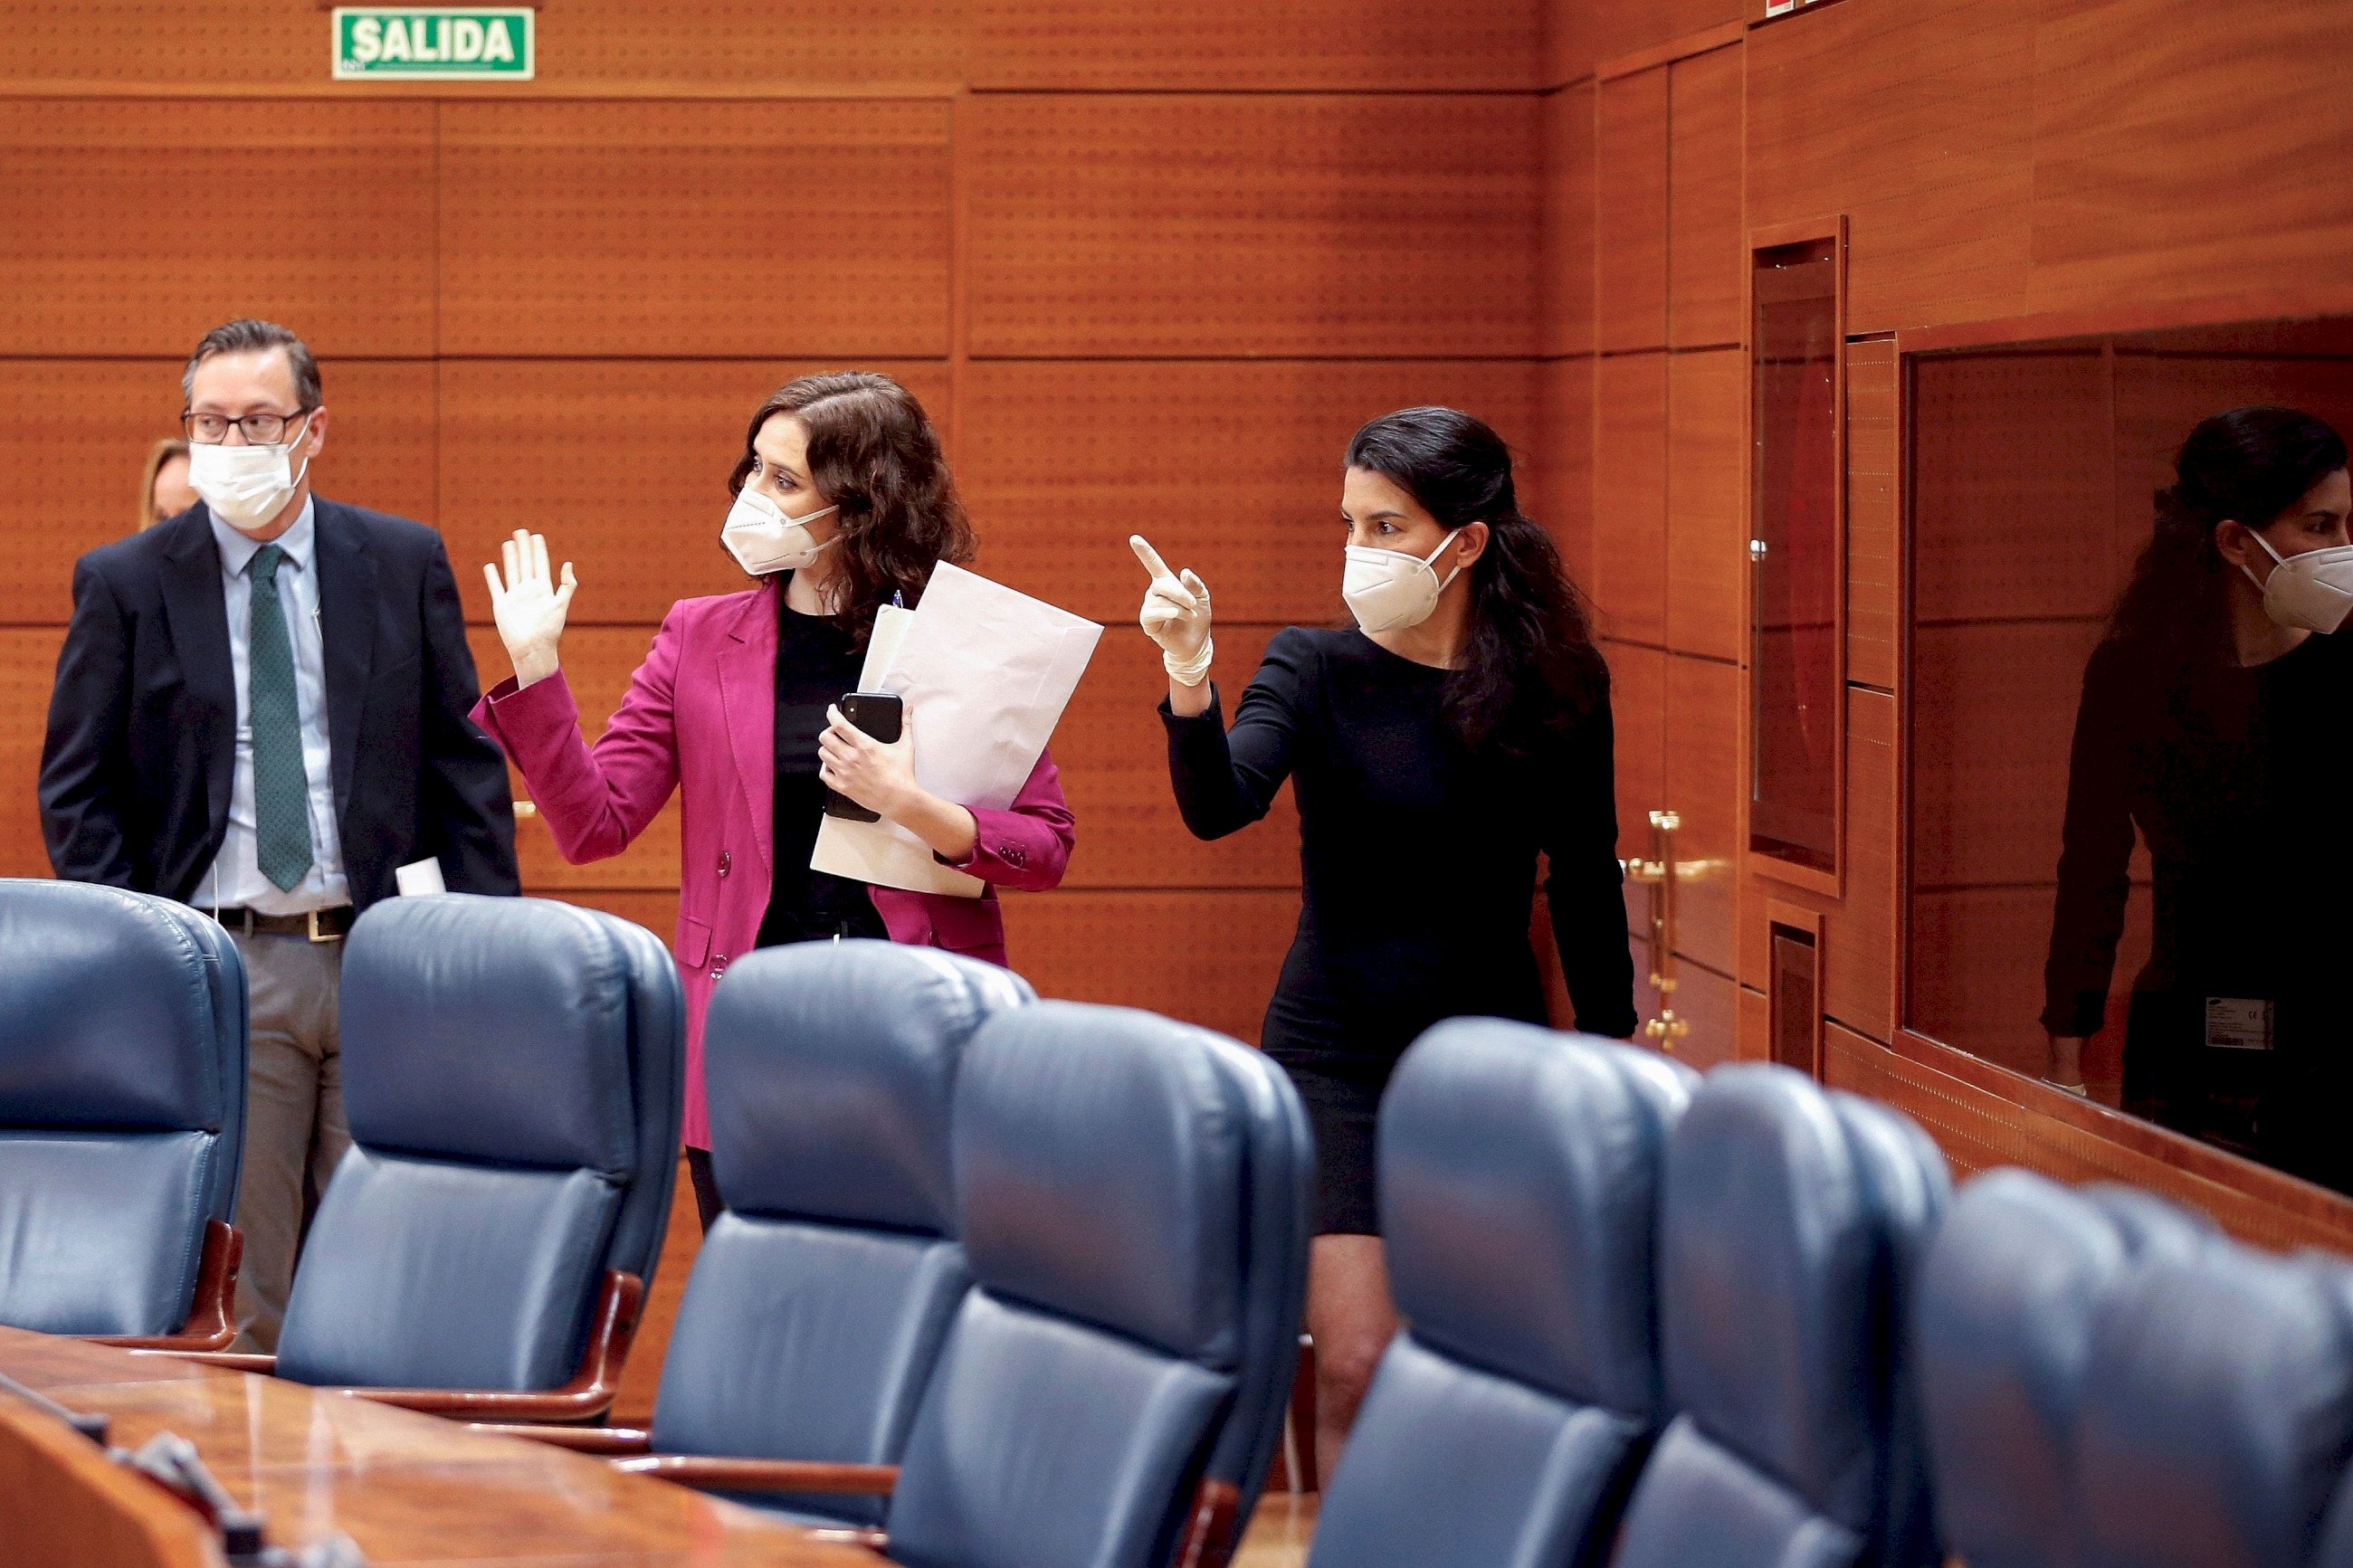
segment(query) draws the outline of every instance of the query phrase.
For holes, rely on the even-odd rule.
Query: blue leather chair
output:
[[[2353,1273],[2340,1261],[2314,1255],[2286,1258],[2219,1241],[2183,1256],[2160,1258],[2135,1269],[2097,1303],[2073,1449],[2083,1568],[2300,1568],[2353,1563],[2353,1500],[2348,1499],[2347,1459],[2353,1455]]]
[[[1000,1013],[979,1029],[961,1068],[951,1129],[958,1228],[976,1282],[958,1307],[913,1421],[891,1503],[888,1548],[894,1560],[928,1568],[1009,1568],[1050,1563],[1122,1568],[1223,1561],[1253,1504],[1279,1442],[1293,1377],[1305,1287],[1312,1150],[1303,1113],[1287,1078],[1261,1055],[1211,1033],[1129,1009],[1050,1002]]]
[[[2108,1186],[2071,1190],[2023,1170],[1989,1172],[1962,1187],[1927,1250],[1912,1308],[1913,1338],[1941,1545],[1970,1568],[2078,1568],[2075,1431],[2090,1365],[2094,1326],[2103,1304],[2137,1268],[2156,1260],[2188,1258],[2218,1240],[2209,1221],[2137,1189]]]
[[[231,1226],[238,1187],[247,1088],[247,989],[240,956],[218,924],[174,901],[106,887],[58,881],[0,879],[0,1322],[37,1331],[171,1348],[219,1350],[234,1337],[233,1299],[238,1239]]]
[[[704,1036],[713,1169],[726,1209],[704,1237],[672,1331],[650,1433],[584,1427],[527,1433],[573,1447],[613,1455],[661,1453],[630,1468],[727,1491],[807,1523],[876,1524],[884,1501],[871,1495],[762,1496],[752,1491],[769,1474],[757,1461],[791,1458],[866,1468],[896,1465],[950,1320],[971,1281],[955,1237],[949,1128],[956,1074],[971,1037],[988,1017],[1036,1000],[1028,984],[1002,968],[927,948],[856,940],[758,951],[733,964],[716,990]]]
[[[1668,1137],[1699,1080],[1687,1069],[1654,1053],[1498,1020],[1454,1020],[1429,1030],[1403,1058],[1380,1110],[1380,1202],[1390,1279],[1406,1328],[1388,1347],[1322,1503],[1311,1560],[1314,1568],[1555,1568],[1602,1560],[1633,1474],[1665,1416],[1652,1282],[1660,1181]]]
[[[1744,1063],[1713,1072],[1669,1138],[1660,1251],[1662,1342],[1669,1401],[1678,1412],[1643,1469],[1622,1526],[1617,1568],[1908,1568],[1935,1562],[1912,1381],[1905,1357],[1905,1300],[1919,1253],[1944,1205],[1949,1179],[1941,1155],[1914,1123],[1883,1107],[1822,1089],[1788,1068]]]
[[[648,931],[608,914],[549,900],[448,894],[384,900],[355,922],[343,960],[341,1014],[344,1106],[353,1141],[318,1210],[290,1296],[275,1371],[299,1382],[405,1391],[377,1396],[423,1408],[537,1419],[589,1418],[608,1406],[667,1226],[677,1158],[682,1079],[682,1005],[678,975],[666,948]]]

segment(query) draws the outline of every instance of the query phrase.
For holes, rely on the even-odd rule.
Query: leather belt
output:
[[[301,936],[316,944],[340,941],[348,934],[356,914],[349,904],[296,914],[269,914],[241,907],[207,910],[224,926],[246,935]]]

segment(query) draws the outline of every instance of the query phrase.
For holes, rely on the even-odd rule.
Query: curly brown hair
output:
[[[975,540],[933,424],[917,399],[892,377],[872,372],[839,372],[797,377],[767,398],[750,418],[742,457],[728,480],[731,497],[740,492],[754,464],[754,442],[769,419],[786,414],[798,418],[806,432],[808,475],[823,500],[837,507],[845,584],[834,621],[863,648],[880,607],[898,595],[910,609],[917,604],[938,562],[965,563],[974,555]]]

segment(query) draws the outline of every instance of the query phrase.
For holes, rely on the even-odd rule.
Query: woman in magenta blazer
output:
[[[801,377],[770,397],[752,417],[721,542],[761,584],[744,593],[681,601],[670,609],[620,709],[593,749],[585,743],[557,652],[576,580],[569,562],[553,577],[543,537],[519,531],[485,572],[514,676],[487,692],[473,716],[516,763],[567,861],[588,862],[625,850],[677,790],[681,793],[682,881],[675,951],[683,976],[689,1022],[684,1141],[705,1227],[720,1207],[710,1168],[701,1038],[710,995],[730,961],[756,946],[861,935],[936,946],[1004,964],[1004,930],[995,886],[1046,890],[1060,881],[1073,841],[1073,821],[1046,754],[1007,810],[944,802],[923,789],[912,773],[913,721],[896,744],[881,745],[844,721],[834,701],[854,689],[878,609],[895,598],[914,605],[937,562],[969,560],[974,543],[933,426],[915,398],[886,375],[852,373]],[[827,786],[914,833],[944,861],[993,886],[972,900],[872,887],[807,869]]]

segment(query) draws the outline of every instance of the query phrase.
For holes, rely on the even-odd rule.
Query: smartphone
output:
[[[838,704],[845,718],[857,729],[882,743],[895,743],[901,737],[903,720],[903,700],[896,693],[859,691],[844,694]],[[828,787],[821,807],[827,815],[846,820],[863,822],[879,821],[879,814],[860,805]]]

